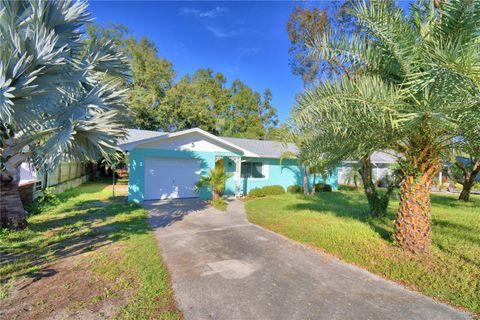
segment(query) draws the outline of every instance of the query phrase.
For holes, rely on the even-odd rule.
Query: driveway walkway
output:
[[[161,248],[164,259],[172,276],[175,298],[186,319],[236,319],[303,319],[469,319],[468,315],[416,293],[327,255],[293,242],[281,236],[249,223],[246,219],[243,203],[239,201],[231,201],[227,214],[217,211],[196,200],[165,202],[146,202],[145,207],[150,210],[150,222]]]

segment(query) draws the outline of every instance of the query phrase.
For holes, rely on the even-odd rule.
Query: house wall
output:
[[[249,191],[254,188],[259,188],[270,185],[280,185],[286,189],[292,185],[303,185],[304,167],[298,165],[297,161],[293,160],[283,160],[280,164],[280,160],[275,158],[242,158],[242,160],[251,160],[257,162],[262,162],[269,167],[267,167],[267,177],[259,179],[249,178],[242,178],[240,184],[241,190],[241,194],[248,194]],[[316,175],[316,183],[321,183],[321,182],[330,184],[334,190],[338,190],[337,171],[335,168],[325,182],[320,175]],[[235,195],[235,185],[234,176],[227,181],[225,191],[225,195]],[[225,171],[230,172],[235,172],[235,165],[229,166],[228,163],[228,158],[225,161]],[[313,175],[310,175],[309,180],[309,188],[311,188],[313,184]]]
[[[134,148],[130,153],[129,191],[128,196],[129,201],[138,202],[144,201],[144,190],[145,168],[145,159],[154,157],[169,158],[191,158],[201,160],[201,175],[206,175],[209,169],[214,169],[216,156],[239,156],[235,153],[231,152],[190,151],[192,150],[166,150],[154,148]],[[199,192],[199,197],[202,199],[209,199],[213,196],[211,190],[204,188]]]
[[[381,180],[387,176],[392,174],[392,170],[390,168],[391,164],[381,163],[382,164],[373,165],[372,170],[373,179],[374,181]],[[338,182],[341,184],[348,184],[347,181],[347,177],[349,173],[352,169],[353,168],[353,164],[349,163],[345,163],[340,167],[338,169]],[[361,183],[360,179],[357,183]],[[353,185],[353,182],[349,183]]]

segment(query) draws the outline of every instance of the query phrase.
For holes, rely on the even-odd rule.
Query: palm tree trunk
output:
[[[370,212],[375,216],[382,216],[386,214],[387,209],[389,201],[390,192],[382,196],[378,193],[375,185],[373,182],[372,168],[372,164],[369,157],[366,157],[361,160],[362,164],[360,170],[364,191],[368,201]]]
[[[313,181],[311,194],[314,195],[315,195],[316,189],[315,185],[316,181],[316,175],[314,172],[313,177]]]
[[[477,175],[480,173],[480,162],[476,162],[471,171],[472,172],[469,172],[465,171],[466,174],[464,178],[462,190],[458,199],[459,200],[467,202],[469,201],[470,194],[472,188],[475,183]]]
[[[431,179],[429,175],[423,174],[420,178],[416,178],[410,175],[403,178],[400,188],[400,204],[395,223],[394,239],[402,248],[416,253],[428,251],[431,240],[430,209],[430,197]]]
[[[19,192],[18,183],[19,181],[14,179],[9,181],[0,181],[0,219],[2,228],[23,229],[27,226],[25,215]]]
[[[307,166],[304,166],[304,172],[303,183],[303,187],[304,195],[308,195],[309,193],[308,173],[308,169]]]

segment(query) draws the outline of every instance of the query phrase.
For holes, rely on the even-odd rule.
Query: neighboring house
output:
[[[120,144],[120,148],[129,154],[129,200],[139,202],[150,200],[176,198],[188,198],[199,197],[203,199],[210,199],[212,195],[210,190],[204,189],[197,193],[195,186],[201,175],[206,175],[210,169],[220,166],[234,175],[227,181],[224,194],[231,196],[238,196],[246,194],[253,188],[269,185],[280,185],[286,188],[291,185],[302,185],[304,168],[294,159],[279,160],[285,151],[296,152],[296,146],[292,144],[285,145],[281,142],[219,137],[197,128],[171,133],[129,129],[124,142]],[[337,189],[336,169],[326,181],[333,189]],[[321,178],[317,177],[317,183],[321,182]],[[310,177],[310,186],[313,182]]]
[[[23,203],[29,203],[34,199],[41,195],[43,190],[49,187],[53,187],[55,193],[59,193],[71,188],[75,187],[90,179],[93,172],[93,165],[88,162],[61,162],[54,170],[47,172],[38,172],[28,163],[23,163],[20,168],[20,180],[19,185]]]
[[[378,152],[374,152],[371,157],[371,161],[373,166],[372,172],[374,181],[382,180],[388,175],[392,174],[391,165],[397,162],[399,158],[394,151],[380,151]],[[348,184],[348,175],[354,166],[359,161],[345,161],[338,169],[338,180],[340,184]],[[351,180],[349,184],[352,184]]]

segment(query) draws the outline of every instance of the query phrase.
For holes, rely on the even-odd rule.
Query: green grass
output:
[[[395,211],[398,206],[398,199],[392,199],[387,217],[381,218],[368,218],[367,203],[363,193],[352,191],[344,191],[332,193],[321,193],[312,197],[289,194],[252,200],[246,203],[248,219],[252,222],[284,235],[294,240],[317,247],[346,261],[365,268],[372,272],[414,288],[434,298],[480,313],[480,196],[473,196],[470,203],[459,203],[454,196],[442,195],[432,195],[432,244],[430,254],[416,256],[405,252],[395,246],[391,239]]]
[[[75,257],[82,256],[81,263],[85,263],[91,272],[98,275],[99,279],[110,284],[101,295],[91,297],[91,301],[82,301],[81,304],[115,298],[123,290],[133,290],[133,294],[126,305],[122,306],[115,317],[123,319],[181,319],[181,315],[175,305],[166,267],[162,263],[157,245],[146,219],[147,211],[135,204],[127,203],[124,196],[111,198],[111,188],[105,183],[86,183],[59,196],[60,204],[43,209],[42,213],[28,218],[29,228],[22,231],[12,231],[2,230],[0,237],[0,249],[3,257],[0,269],[2,284],[1,298],[8,299],[7,288],[15,285],[15,280],[21,277],[29,277],[36,278],[46,264],[61,261],[75,261]],[[64,283],[65,290],[69,290],[69,283]]]
[[[219,198],[219,199],[211,201],[212,206],[218,210],[222,211],[226,211],[228,206],[228,202],[221,198]]]

